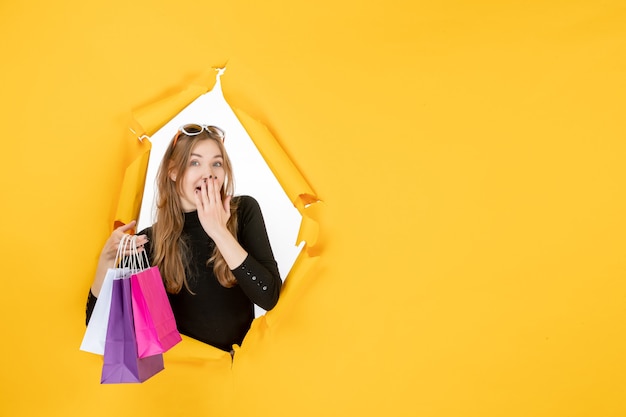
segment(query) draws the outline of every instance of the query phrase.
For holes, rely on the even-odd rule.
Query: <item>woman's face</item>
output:
[[[196,210],[194,194],[200,191],[202,182],[211,178],[217,177],[217,181],[220,191],[224,183],[225,173],[223,165],[223,156],[217,143],[213,140],[201,140],[196,143],[192,150],[184,176],[182,179],[182,195],[180,195],[181,205],[184,211],[188,212]],[[176,182],[175,173],[173,178]]]

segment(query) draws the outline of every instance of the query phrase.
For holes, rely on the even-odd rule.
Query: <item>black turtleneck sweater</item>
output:
[[[184,286],[178,294],[168,294],[179,332],[188,336],[226,351],[230,351],[233,344],[241,344],[254,318],[254,304],[268,311],[277,303],[282,283],[267,235],[260,208],[256,200],[248,196],[240,196],[238,210],[238,241],[248,254],[244,262],[232,271],[238,282],[233,288],[226,288],[220,285],[213,272],[213,264],[206,265],[214,247],[214,243],[201,226],[197,211],[186,213],[182,236],[186,241],[190,249],[188,274],[187,279],[193,295]],[[90,292],[87,302],[87,322],[90,318],[97,298]],[[139,232],[152,240],[152,227]],[[149,242],[146,246],[147,254],[151,255]]]

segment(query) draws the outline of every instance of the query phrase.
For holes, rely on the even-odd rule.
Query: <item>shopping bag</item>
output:
[[[181,341],[182,339],[177,329],[175,320],[163,283],[158,267],[155,266],[136,273],[131,276],[132,301],[135,331],[137,338],[138,353],[141,358],[155,354],[165,352]]]
[[[159,354],[142,358],[138,358],[137,343],[135,333],[132,306],[132,294],[130,278],[116,279],[113,282],[110,313],[105,346],[101,382],[102,384],[131,383],[143,382],[152,376],[164,369],[163,355]]]
[[[141,358],[164,352],[163,346],[159,340],[156,328],[143,294],[137,282],[135,274],[130,277],[131,281],[132,304],[134,324],[137,341],[138,356]]]
[[[129,237],[125,235],[121,240],[119,244],[114,264],[116,266],[108,269],[102,284],[101,289],[81,343],[80,350],[97,354],[103,355],[109,320],[111,296],[114,278],[126,278],[130,277],[132,270],[127,266],[121,265],[123,251],[128,245],[129,241]]]

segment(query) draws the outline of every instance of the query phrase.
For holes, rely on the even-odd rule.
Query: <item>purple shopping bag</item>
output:
[[[130,279],[115,279],[113,285],[110,313],[104,352],[104,361],[101,380],[101,384],[128,383],[142,382],[164,369],[163,356],[159,354],[143,358],[138,358],[136,339],[133,319],[131,285]]]
[[[163,283],[158,267],[155,266],[131,275],[131,284],[133,299],[134,319],[139,357],[144,357],[158,353],[165,352],[182,340],[176,326],[175,320]]]

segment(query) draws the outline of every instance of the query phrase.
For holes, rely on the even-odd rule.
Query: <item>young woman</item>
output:
[[[225,351],[231,351],[232,345],[241,343],[254,317],[254,304],[270,311],[277,303],[282,283],[267,235],[259,204],[250,196],[232,197],[234,189],[232,167],[223,144],[225,134],[217,127],[191,124],[181,127],[167,148],[157,175],[157,216],[155,225],[140,232],[136,239],[137,245],[146,250],[151,264],[159,267],[168,294],[179,332]],[[95,278],[87,301],[87,322],[91,315],[107,269],[112,267],[121,237],[135,226],[134,221],[113,231],[101,252]]]

